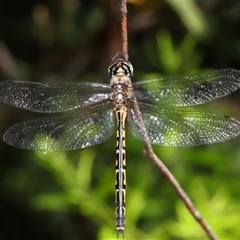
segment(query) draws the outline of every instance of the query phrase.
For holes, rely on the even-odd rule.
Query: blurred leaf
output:
[[[43,194],[36,196],[31,199],[31,203],[29,204],[33,205],[31,206],[39,210],[43,209],[46,210],[62,210],[68,208],[69,205],[67,204],[66,200],[62,194],[56,194],[52,193],[54,194]]]
[[[176,0],[178,1],[166,0],[171,7],[178,13],[182,21],[188,29],[190,33],[196,36],[204,36],[207,32],[208,31],[207,27],[207,23],[204,16],[199,9],[196,4],[195,0],[186,1]]]

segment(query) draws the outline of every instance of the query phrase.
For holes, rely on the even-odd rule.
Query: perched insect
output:
[[[117,144],[116,151],[116,220],[117,236],[120,234],[124,235],[125,221],[126,157],[125,141],[126,119],[131,133],[138,139],[157,145],[175,147],[182,147],[221,142],[235,137],[240,134],[240,122],[228,116],[211,113],[185,111],[172,108],[169,106],[190,106],[202,104],[229,94],[240,88],[240,70],[226,69],[212,71],[196,75],[177,78],[173,77],[145,80],[132,83],[130,78],[133,72],[133,68],[130,62],[119,58],[109,66],[109,73],[111,77],[110,84],[105,84],[85,82],[75,83],[46,83],[15,81],[0,82],[0,101],[16,107],[27,109],[35,112],[46,113],[62,112],[60,116],[41,118],[18,123],[6,131],[3,138],[6,143],[19,148],[43,151],[64,151],[84,148],[105,142],[112,134],[116,120],[116,140]]]

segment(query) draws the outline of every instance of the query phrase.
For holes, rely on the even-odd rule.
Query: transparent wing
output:
[[[136,82],[133,83],[133,87],[135,94],[136,98],[140,101],[145,101],[153,103],[156,102],[172,106],[189,106],[202,104],[210,101],[227,95],[239,89],[240,87],[240,70],[230,69],[222,69],[208,72],[196,75],[180,77],[170,77],[157,79],[153,79]]]
[[[9,128],[5,133],[3,138],[6,143],[15,147],[26,149],[45,151],[62,151],[79,149],[96,145],[106,141],[112,134],[114,125],[113,116],[112,104],[110,103],[93,108],[89,110],[81,111],[78,110],[71,114],[54,117],[40,118],[19,123]]]
[[[235,137],[240,134],[240,122],[235,119],[228,116],[210,113],[182,111],[169,108],[162,108],[147,104],[140,103],[139,106],[142,113],[142,116],[151,144],[172,147],[186,147],[221,142]],[[143,140],[139,128],[141,129],[141,125],[137,119],[134,111],[132,108],[129,113],[128,119],[131,132],[138,139]]]
[[[8,104],[13,106],[22,108],[37,112],[57,112],[66,111],[86,106],[93,103],[96,103],[109,98],[110,90],[109,84],[103,84],[86,82],[74,83],[53,83],[53,84],[33,82],[17,81],[5,81],[0,83],[0,101]]]

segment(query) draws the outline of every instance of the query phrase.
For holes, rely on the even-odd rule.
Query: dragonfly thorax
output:
[[[132,95],[132,87],[130,79],[127,77],[115,77],[111,79],[111,83],[112,93],[111,99],[114,105],[126,105],[130,99]]]

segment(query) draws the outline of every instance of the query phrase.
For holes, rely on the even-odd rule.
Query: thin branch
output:
[[[128,55],[128,39],[127,22],[127,0],[120,0],[120,6],[121,20],[121,24],[122,42],[122,54],[124,59],[127,60],[128,60],[129,56]]]
[[[152,160],[154,164],[158,167],[173,187],[177,193],[178,195],[182,200],[187,208],[196,220],[197,220],[204,230],[209,238],[209,239],[213,240],[217,240],[218,238],[213,231],[209,225],[205,221],[188,196],[182,188],[176,179],[169,170],[153,151],[152,147],[149,143],[145,142],[144,141],[146,151],[145,156]]]

